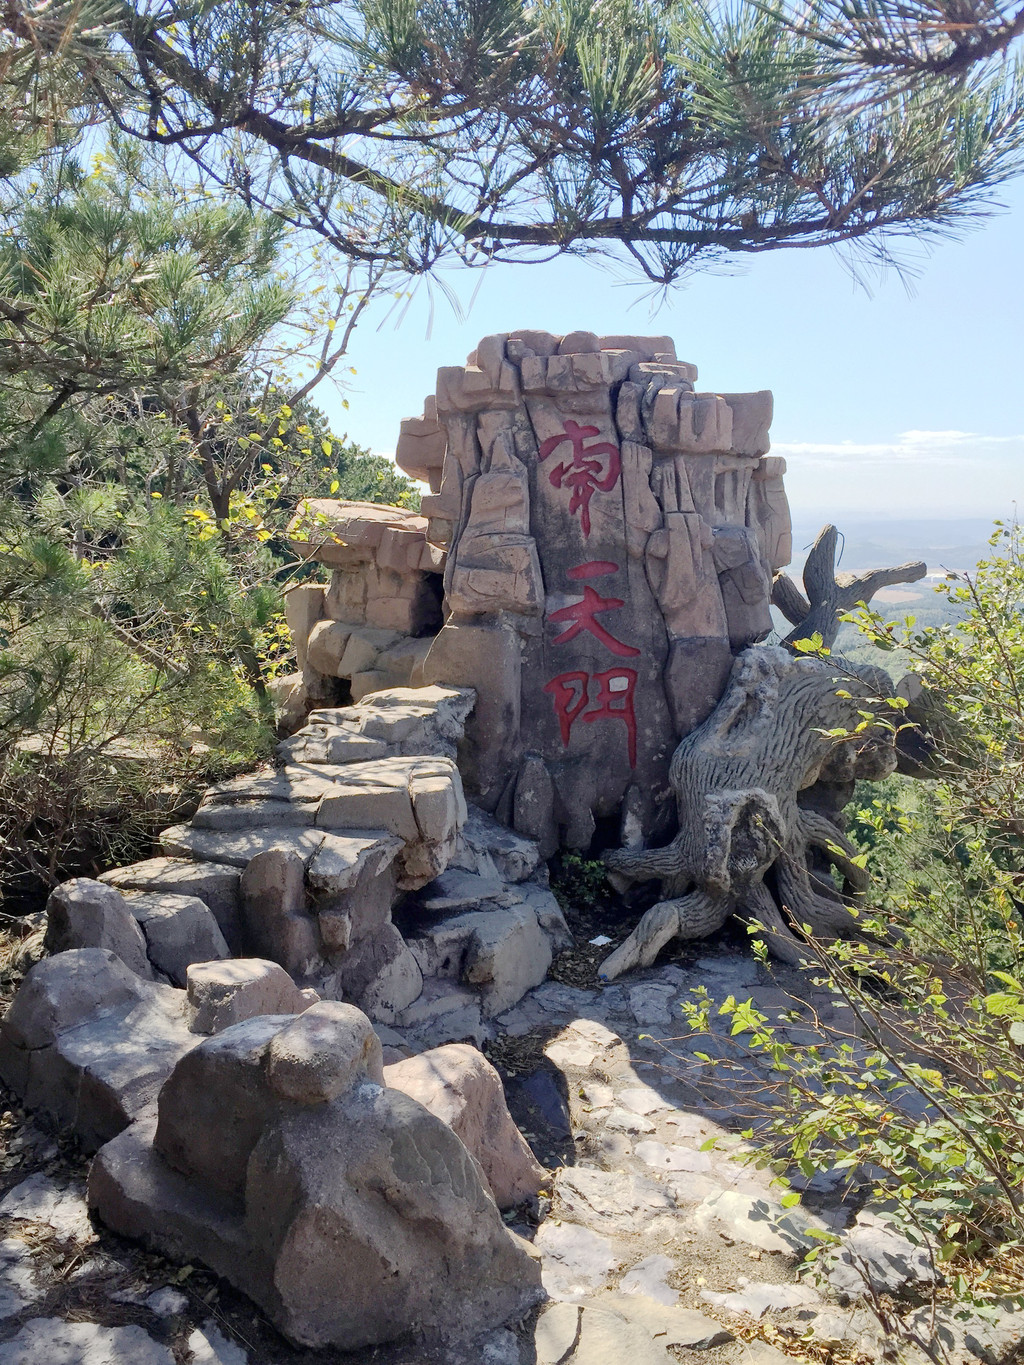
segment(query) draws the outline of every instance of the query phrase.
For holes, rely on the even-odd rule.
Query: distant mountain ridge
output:
[[[925,560],[932,575],[947,570],[973,569],[977,562],[990,554],[989,539],[995,528],[992,520],[983,518],[933,519],[844,517],[840,511],[830,517],[843,535],[838,568],[858,572],[878,567],[886,567],[913,560]],[[830,518],[796,513],[793,520],[793,563],[789,572],[799,571],[818,533]]]

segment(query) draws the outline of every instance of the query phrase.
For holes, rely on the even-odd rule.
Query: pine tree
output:
[[[671,284],[696,266],[775,248],[841,243],[884,260],[900,235],[950,231],[980,207],[994,186],[1020,168],[1022,86],[1007,51],[1024,23],[1006,4],[977,0],[818,0],[812,6],[690,0],[350,0],[274,1],[192,0],[168,10],[111,0],[103,9],[110,41],[93,38],[84,97],[131,135],[168,149],[194,174],[319,236],[351,262],[421,274],[449,256],[475,265],[495,260],[539,260],[561,251],[626,257],[652,281]]]
[[[379,460],[336,440],[308,396],[316,379],[345,351],[344,323],[333,333],[323,323],[360,306],[325,289],[304,302],[282,252],[285,227],[279,220],[163,182],[139,147],[113,141],[87,172],[63,149],[54,149],[27,196],[10,204],[0,237],[0,691],[0,878],[46,885],[117,855],[146,852],[146,841],[197,785],[268,755],[274,737],[267,683],[287,653],[279,586],[298,566],[282,535],[298,497],[331,490],[379,500],[415,495],[394,468],[382,482]],[[318,339],[312,376],[303,381],[293,370],[308,357],[308,335]]]

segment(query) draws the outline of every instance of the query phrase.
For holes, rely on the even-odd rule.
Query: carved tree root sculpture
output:
[[[844,739],[827,734],[830,729],[853,730],[874,696],[887,695],[892,686],[884,672],[813,657],[793,657],[785,648],[754,646],[737,657],[724,696],[710,718],[678,744],[670,769],[670,782],[676,794],[679,832],[667,847],[648,850],[621,849],[605,854],[608,867],[628,881],[661,880],[663,899],[647,912],[631,935],[602,964],[599,975],[608,980],[636,966],[649,966],[670,938],[695,939],[711,934],[733,914],[764,924],[770,950],[783,960],[798,961],[802,947],[786,919],[831,937],[852,930],[853,918],[839,894],[809,872],[808,854],[815,849],[843,873],[853,890],[864,889],[865,875],[853,861],[855,851],[840,829],[823,814],[799,807],[797,794],[815,783],[841,743],[862,747],[876,772],[879,765],[877,732]],[[764,881],[771,868],[771,886]]]

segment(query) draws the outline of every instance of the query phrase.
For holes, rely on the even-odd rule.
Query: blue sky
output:
[[[418,413],[439,365],[461,363],[482,335],[519,328],[672,334],[680,357],[699,365],[698,389],[730,391],[771,388],[775,396],[773,451],[787,457],[789,497],[797,516],[994,517],[1012,515],[1018,494],[1024,502],[1024,232],[1024,181],[1017,180],[999,192],[1006,211],[985,221],[961,240],[939,242],[928,255],[906,243],[901,254],[917,268],[909,287],[893,272],[872,282],[871,293],[856,285],[831,250],[775,251],[749,260],[740,274],[698,274],[652,315],[642,285],[591,262],[568,259],[537,266],[500,267],[481,273],[449,271],[444,280],[462,299],[466,316],[459,320],[441,291],[422,285],[403,314],[365,320],[353,340],[348,411],[325,383],[317,396],[338,431],[378,452],[392,454],[401,417]]]

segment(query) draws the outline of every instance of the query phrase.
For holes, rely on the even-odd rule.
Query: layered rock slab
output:
[[[425,1000],[420,1015],[452,1014],[450,1025],[432,1024],[420,1047],[455,1037],[483,1037],[483,1018],[497,1015],[543,978],[554,954],[571,942],[564,919],[547,886],[538,846],[465,801],[455,755],[476,697],[469,688],[434,686],[383,690],[352,706],[322,707],[312,712],[308,724],[278,749],[282,764],[215,784],[206,790],[193,821],[162,831],[163,856],[104,874],[102,884],[85,883],[95,923],[55,947],[84,946],[101,940],[141,972],[153,965],[183,986],[190,966],[236,953],[279,962],[300,986],[325,997],[352,1000],[380,1023],[403,1023],[444,955],[429,941],[446,909],[463,911],[458,924],[441,935],[458,943],[458,970],[440,972],[470,989],[472,1019],[464,1024],[458,1001]],[[403,893],[427,888],[426,915],[405,916],[402,927],[418,943],[412,949],[391,916]],[[473,892],[451,896],[441,881],[449,867],[479,879]],[[72,886],[60,896],[78,904],[84,894]]]

